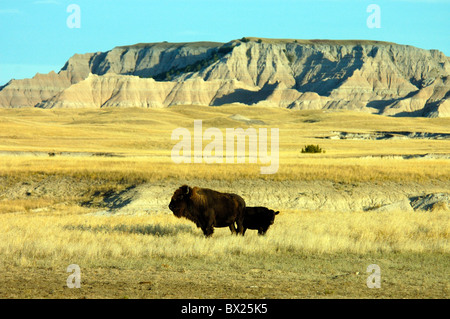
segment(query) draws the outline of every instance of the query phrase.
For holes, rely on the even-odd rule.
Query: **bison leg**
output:
[[[213,226],[209,226],[207,227],[202,227],[202,230],[205,236],[205,237],[209,237],[213,234],[214,230]]]
[[[239,234],[244,235],[245,229],[244,231],[243,221],[243,217],[236,219],[237,227],[237,233]]]
[[[210,237],[213,234],[215,222],[214,211],[208,210],[202,215],[201,215],[198,223],[203,232],[206,237]]]
[[[236,229],[235,224],[234,222],[230,224],[229,227],[230,230],[232,234],[237,234],[237,230]]]

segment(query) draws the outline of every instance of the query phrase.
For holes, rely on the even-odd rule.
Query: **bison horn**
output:
[[[187,185],[183,185],[181,188],[181,189],[185,195],[188,195],[190,191],[190,187]]]

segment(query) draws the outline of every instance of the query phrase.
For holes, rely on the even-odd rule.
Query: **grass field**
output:
[[[284,181],[330,181],[343,184],[362,183],[408,185],[412,183],[424,185],[437,183],[450,191],[450,160],[439,155],[450,153],[450,140],[440,139],[333,140],[322,138],[339,131],[361,133],[380,131],[450,133],[450,119],[392,118],[349,112],[297,111],[276,109],[230,106],[217,108],[180,106],[159,110],[126,109],[76,110],[0,109],[0,272],[0,298],[332,298],[449,298],[449,212],[446,207],[427,212],[354,212],[282,211],[264,238],[251,231],[244,237],[231,236],[228,229],[217,229],[212,238],[205,239],[193,223],[173,217],[167,210],[143,215],[96,215],[97,207],[81,204],[88,202],[97,194],[119,192],[132,186],[178,180],[226,181],[243,180],[264,180],[272,187]],[[260,175],[261,164],[174,164],[169,155],[175,142],[170,139],[173,128],[184,127],[193,132],[193,119],[203,119],[203,128],[216,127],[222,130],[249,125],[229,118],[233,113],[266,123],[261,127],[280,128],[280,165],[276,175]],[[76,263],[81,267],[82,289],[68,289],[66,267]],[[381,267],[381,289],[368,289],[366,267],[375,263]],[[300,154],[306,144],[318,144],[327,152],[323,154]],[[22,193],[22,186],[39,184],[42,180],[47,182],[33,193]],[[436,157],[404,159],[400,156],[434,154]]]
[[[448,237],[449,233],[448,212],[412,215],[400,212],[392,214],[361,213],[339,214],[308,212],[283,212],[266,237],[261,237],[252,232],[244,237],[230,236],[228,229],[218,229],[212,239],[207,239],[189,222],[175,219],[171,215],[102,217],[79,214],[3,214],[0,218],[0,247],[3,269],[1,297],[109,297],[126,298],[193,297],[243,298],[250,297],[265,298],[330,297],[423,297],[427,298],[444,297],[448,294]],[[374,262],[382,269],[382,288],[375,292],[366,287],[366,267]],[[69,264],[77,264],[81,267],[82,287],[78,292],[63,286],[68,275],[65,270]],[[19,286],[26,276],[32,277],[27,290]],[[176,281],[187,290],[177,289]]]
[[[117,109],[83,110],[0,109],[0,144],[3,151],[81,152],[108,153],[131,156],[150,156],[154,158],[169,156],[175,141],[170,140],[172,130],[179,127],[187,128],[193,131],[193,120],[203,120],[203,128],[214,127],[221,128],[250,127],[246,123],[229,119],[232,115],[239,114],[252,119],[263,121],[265,125],[254,125],[257,127],[280,128],[280,150],[282,163],[288,163],[299,158],[299,153],[304,144],[320,144],[327,152],[322,157],[329,158],[368,155],[392,155],[434,153],[448,153],[448,141],[436,140],[389,140],[374,141],[344,140],[338,143],[334,140],[318,140],[317,137],[329,136],[331,131],[367,132],[374,131],[397,131],[450,133],[450,120],[445,118],[428,119],[424,118],[393,118],[354,112],[301,111],[273,108],[240,107],[236,106],[220,107],[180,106],[166,109]]]

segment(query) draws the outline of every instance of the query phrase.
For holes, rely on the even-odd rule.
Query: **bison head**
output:
[[[185,218],[187,213],[186,209],[187,209],[188,202],[192,193],[192,188],[186,185],[184,185],[175,191],[172,197],[169,205],[169,209],[173,212],[175,216],[179,218],[184,216]]]
[[[274,222],[275,216],[281,212],[277,211],[276,211],[269,209],[266,216],[267,224],[259,228],[258,233],[260,235],[265,235],[265,234],[270,226],[275,223]]]
[[[272,210],[270,210],[270,224],[271,226],[274,222],[275,217],[278,213],[279,215],[279,211],[276,211],[276,212]]]

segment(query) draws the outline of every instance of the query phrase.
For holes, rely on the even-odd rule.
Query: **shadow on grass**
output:
[[[159,236],[174,236],[181,233],[190,233],[195,234],[195,230],[191,226],[185,225],[178,225],[166,226],[157,224],[153,225],[122,225],[111,226],[107,225],[92,226],[86,225],[68,225],[63,228],[69,230],[87,231],[97,233],[112,233],[117,232],[122,233],[137,234]]]

